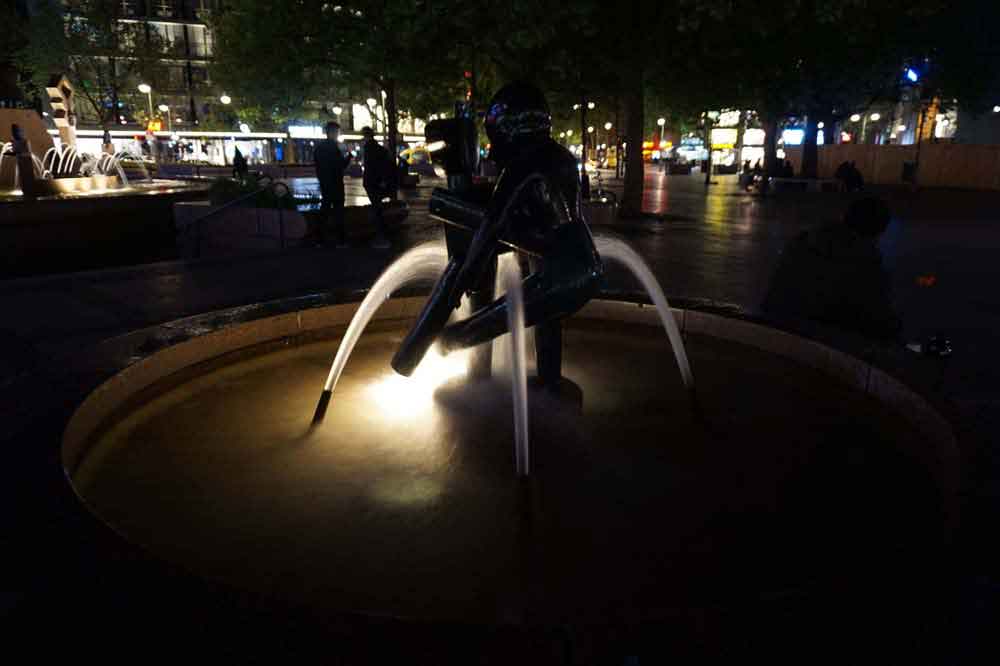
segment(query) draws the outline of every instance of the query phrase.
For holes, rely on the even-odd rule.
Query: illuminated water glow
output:
[[[408,420],[433,408],[434,390],[451,380],[465,375],[467,371],[469,351],[455,352],[443,357],[436,345],[429,350],[420,364],[410,377],[404,377],[390,369],[367,387],[366,394],[373,400],[383,418],[395,420]]]
[[[520,268],[516,259],[507,263],[500,275],[500,287],[504,289],[507,299],[508,322],[510,346],[510,370],[515,432],[515,462],[516,472],[519,477],[527,477],[530,472],[530,458],[526,372],[526,343],[523,296]]]
[[[596,248],[602,258],[617,261],[630,270],[646,291],[656,308],[669,340],[685,385],[688,390],[693,390],[694,382],[689,362],[680,332],[661,286],[648,265],[628,243],[617,237],[602,234],[594,236]]]
[[[353,317],[339,347],[324,386],[324,393],[332,393],[359,338],[379,307],[397,290],[408,283],[423,279],[433,279],[440,275],[447,265],[448,258],[445,246],[439,242],[428,242],[417,246],[403,254],[384,271],[372,286]]]

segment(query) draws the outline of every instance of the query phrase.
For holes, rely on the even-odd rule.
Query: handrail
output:
[[[197,235],[195,251],[195,258],[201,258],[202,229],[204,221],[238,204],[246,201],[268,191],[272,191],[279,200],[291,196],[291,190],[286,183],[279,181],[273,181],[270,176],[263,174],[256,179],[258,183],[265,178],[269,181],[264,186],[226,202],[218,207],[195,219],[184,228],[184,233],[189,233],[191,229],[195,228]],[[285,246],[283,209],[278,205],[280,236],[280,243],[283,250]],[[279,189],[284,191],[279,193]]]

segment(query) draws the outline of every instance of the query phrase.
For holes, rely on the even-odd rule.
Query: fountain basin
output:
[[[135,182],[123,187],[109,187],[118,180],[112,176],[107,181],[108,189],[77,190],[28,200],[19,191],[0,193],[0,277],[11,277],[102,268],[174,259],[178,258],[177,233],[173,218],[173,207],[176,202],[202,196],[208,188],[207,184],[173,181]],[[43,185],[76,179],[59,178],[35,181]],[[90,185],[101,185],[99,180],[91,180]]]
[[[45,179],[39,179],[35,181],[35,196],[47,196],[98,191],[115,190],[121,186],[118,177],[113,175],[94,175],[81,177],[65,177]]]
[[[753,323],[696,310],[675,310],[693,361],[704,421],[691,414],[670,348],[653,307],[614,301],[594,301],[568,322],[564,373],[583,389],[582,411],[545,396],[532,396],[533,477],[520,485],[513,475],[513,430],[507,385],[461,385],[461,365],[444,358],[414,394],[390,374],[388,360],[424,300],[418,298],[388,300],[348,364],[322,428],[308,430],[312,408],[339,338],[357,305],[346,304],[292,312],[213,330],[154,352],[104,383],[77,410],[64,433],[63,463],[84,503],[123,538],[190,572],[260,596],[331,612],[359,612],[426,620],[613,624],[662,619],[685,609],[791,593],[820,606],[831,589],[863,591],[875,581],[935,569],[954,528],[958,465],[952,428],[922,397],[880,370],[823,345]]]

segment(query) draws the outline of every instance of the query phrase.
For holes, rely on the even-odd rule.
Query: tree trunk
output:
[[[387,79],[385,83],[386,93],[386,105],[385,105],[387,120],[387,147],[393,160],[398,160],[398,110],[396,96],[396,85],[394,79]]]
[[[641,69],[636,65],[632,72],[632,80],[628,86],[625,98],[626,129],[625,134],[627,154],[623,199],[621,211],[621,217],[637,217],[641,215],[642,209],[644,178],[644,166],[642,156],[642,147],[644,123],[644,94]]]
[[[818,178],[818,114],[814,112],[810,112],[807,116],[804,140],[802,146],[802,159],[799,176],[803,178]]]
[[[385,80],[386,95],[385,104],[387,132],[386,146],[390,155],[393,169],[397,169],[399,160],[398,122],[399,118],[396,94],[396,84],[394,79],[390,78]],[[396,178],[397,186],[391,189],[390,195],[393,200],[397,200],[400,184]]]
[[[708,187],[711,183],[712,165],[712,149],[711,134],[713,122],[706,112],[704,123],[704,144],[706,148],[706,155],[704,179],[704,185]]]
[[[777,118],[768,116],[764,120],[765,137],[764,154],[764,169],[765,173],[772,176],[779,172],[778,166],[777,149],[777,134],[778,122]]]
[[[737,128],[737,138],[735,146],[735,156],[737,167],[740,173],[742,173],[743,156],[742,158],[743,150],[744,135],[746,126],[746,114],[745,110],[740,110]]]
[[[615,114],[614,127],[616,155],[615,178],[621,178],[623,173],[623,160],[622,141],[621,139],[622,133],[620,113],[620,101],[617,96],[615,99]]]
[[[111,127],[118,125],[120,112],[118,106],[119,99],[118,97],[117,74],[116,68],[117,68],[116,58],[112,57],[108,59],[111,77],[111,87],[112,107],[110,117],[106,118],[103,129],[108,129],[109,123]]]

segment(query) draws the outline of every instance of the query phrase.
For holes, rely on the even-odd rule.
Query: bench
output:
[[[839,191],[840,187],[840,181],[833,179],[824,179],[775,177],[770,179],[770,187],[774,192],[789,191],[822,192],[832,192]]]

